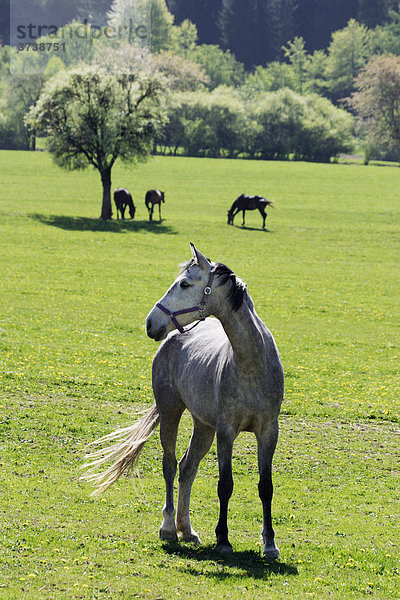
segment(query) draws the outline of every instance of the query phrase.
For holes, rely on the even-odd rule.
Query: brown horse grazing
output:
[[[262,228],[265,229],[265,222],[267,215],[265,210],[268,205],[272,207],[273,202],[268,200],[263,197],[258,195],[254,196],[249,196],[245,194],[242,194],[235,200],[228,212],[228,225],[233,225],[234,218],[238,212],[243,211],[243,219],[242,226],[245,226],[245,210],[251,210],[258,209],[263,219],[263,224]]]
[[[119,219],[119,212],[123,220],[124,218],[125,210],[128,205],[130,214],[130,218],[133,219],[135,215],[135,207],[133,202],[132,197],[128,190],[124,188],[119,188],[114,191],[114,200],[116,207],[117,215],[117,219]]]
[[[161,222],[161,203],[164,202],[165,204],[165,193],[157,189],[147,191],[145,198],[145,204],[148,210],[149,214],[149,220],[152,221],[154,206],[158,204],[159,208],[159,219]]]

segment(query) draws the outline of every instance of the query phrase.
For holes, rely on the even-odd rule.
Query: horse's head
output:
[[[136,209],[134,203],[133,205],[133,201],[132,204],[129,205],[129,210],[131,219],[133,219],[134,218]]]
[[[162,202],[165,203],[165,193],[161,191],[160,190],[161,198]]]
[[[155,305],[146,318],[146,331],[148,336],[156,341],[162,340],[175,328],[182,332],[184,327],[211,314],[213,306],[213,296],[212,296],[214,272],[212,263],[206,258],[191,243],[191,248],[193,256],[192,260],[185,264],[177,278],[161,299]]]

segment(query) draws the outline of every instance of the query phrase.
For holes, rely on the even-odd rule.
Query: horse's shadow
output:
[[[255,231],[268,233],[272,233],[272,231],[267,229],[268,228],[261,228],[253,227],[245,225],[236,225],[234,224],[233,226],[238,229],[251,231]]]
[[[217,579],[228,579],[234,575],[229,568],[239,569],[245,572],[247,576],[256,579],[266,579],[276,574],[285,575],[298,575],[298,569],[293,565],[285,563],[279,560],[270,562],[254,551],[244,551],[234,552],[230,554],[221,554],[216,551],[214,545],[207,545],[199,548],[190,544],[181,544],[177,542],[163,542],[163,547],[166,553],[180,556],[187,560],[202,562],[208,561],[225,568],[222,570],[208,570],[201,573],[203,575]],[[190,563],[185,567],[181,567],[185,572],[192,575],[199,575],[198,571]]]
[[[74,216],[52,215],[47,215],[36,213],[28,215],[32,219],[46,225],[62,229],[68,231],[88,231],[118,233],[136,232],[142,230],[158,234],[166,234],[173,235],[177,234],[177,230],[173,226],[164,225],[162,221],[134,220],[129,219],[111,220],[104,220],[92,218]]]

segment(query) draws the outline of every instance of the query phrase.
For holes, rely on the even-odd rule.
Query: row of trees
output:
[[[240,155],[251,158],[272,159],[286,159],[292,156],[298,160],[329,161],[331,157],[351,150],[353,142],[353,118],[345,111],[335,107],[326,99],[315,95],[301,96],[288,89],[265,94],[256,100],[246,101],[239,91],[235,92],[228,88],[220,87],[211,93],[201,92],[186,92],[173,94],[167,105],[167,122],[156,138],[164,153],[176,154],[183,149],[185,154],[193,156],[229,157],[234,158]]]
[[[311,52],[324,48],[328,45],[332,32],[343,28],[350,19],[355,19],[371,28],[384,24],[389,19],[389,12],[398,6],[397,0],[251,0],[244,2],[240,0],[169,0],[168,4],[179,23],[188,18],[198,27],[200,42],[205,43],[217,44],[232,51],[238,60],[242,62],[248,67],[283,59],[282,46],[295,37],[302,37]]]
[[[326,50],[317,50],[312,53],[308,52],[303,38],[297,37],[285,44],[282,49],[285,58],[284,62],[273,62],[263,66],[257,66],[247,77],[244,84],[248,89],[250,94],[259,93],[263,91],[273,91],[284,87],[288,87],[301,94],[311,92],[320,94],[327,97],[337,104],[350,95],[355,91],[354,83],[355,79],[368,62],[378,55],[391,54],[400,55],[400,12],[391,12],[391,20],[386,26],[369,29],[353,19],[349,21],[346,27],[333,33],[329,44]]]
[[[158,54],[167,52],[196,64],[206,75],[203,82],[207,88],[212,89],[221,85],[236,87],[248,87],[250,93],[260,93],[288,87],[299,93],[313,92],[326,96],[336,103],[354,91],[353,80],[373,56],[388,53],[400,55],[400,12],[391,11],[389,23],[383,27],[370,29],[354,20],[350,20],[346,27],[333,33],[327,49],[310,52],[303,37],[296,37],[282,46],[284,60],[257,66],[247,73],[242,63],[238,62],[229,50],[224,51],[217,45],[199,44],[196,26],[187,20],[178,26],[174,24],[172,15],[167,11],[165,0],[150,0],[152,9],[151,16],[151,53]],[[15,48],[10,51],[13,74],[47,73],[51,74],[65,66],[69,67],[81,60],[87,63],[92,61],[97,49],[100,54],[105,47],[115,47],[124,43],[126,39],[109,39],[105,36],[100,37],[91,26],[75,22],[59,30],[57,39],[67,40],[63,52],[52,50],[40,53],[20,53],[17,57]],[[132,5],[126,0],[115,0],[110,18],[113,29],[123,28],[131,16]],[[55,40],[49,36],[37,42],[51,42]]]
[[[398,4],[397,0],[251,0],[244,2],[240,0],[167,0],[167,4],[178,24],[188,19],[198,27],[200,43],[213,44],[231,50],[247,67],[282,59],[281,47],[296,36],[303,37],[310,51],[327,47],[332,32],[344,27],[351,17],[371,28],[386,23],[390,11],[396,8]],[[19,11],[27,17],[40,14],[44,22],[56,22],[62,25],[70,22],[74,19],[87,19],[98,24],[105,24],[113,0],[18,0]],[[0,35],[5,43],[9,43],[8,29],[10,0],[3,0],[0,4]]]
[[[169,53],[165,60],[170,66],[180,60],[181,68],[186,60],[186,71],[201,72],[202,83],[211,90],[222,84],[247,90],[248,96],[287,87],[300,94],[315,93],[325,96],[337,103],[354,92],[354,79],[376,53],[400,54],[400,12],[389,11],[389,22],[385,26],[370,29],[354,20],[349,21],[346,27],[334,33],[326,50],[309,51],[303,37],[296,37],[284,44],[281,49],[285,60],[257,66],[252,72],[246,73],[243,64],[237,61],[229,50],[224,51],[217,45],[199,44],[195,25],[187,20],[176,26],[164,0],[114,0],[109,15],[109,22],[115,27],[122,26],[130,16],[129,11],[139,3],[150,4],[152,25],[151,50],[153,54]],[[86,25],[87,35],[71,34],[74,24],[67,26],[68,31],[65,35],[67,43],[63,52],[22,53],[12,59],[13,72],[18,75],[41,74],[36,86],[24,85],[23,93],[17,89],[24,106],[29,98],[34,102],[37,95],[31,87],[39,87],[43,80],[66,66],[74,65],[80,60],[91,62],[96,54],[103,53],[102,46],[118,44],[122,41],[95,37],[90,25]],[[75,0],[75,10],[88,11],[93,4],[92,0]],[[16,95],[12,89],[7,98],[14,111]],[[3,52],[3,69],[5,73],[7,60]],[[75,26],[81,30],[83,24],[76,22]],[[47,0],[47,4],[50,8],[55,1]],[[37,41],[51,42],[49,37]],[[109,0],[102,0],[104,7]],[[5,111],[4,93],[2,104]],[[10,53],[15,56],[15,48]],[[158,63],[164,61],[160,56]],[[64,33],[60,30],[62,40]]]
[[[308,53],[303,38],[297,38],[283,46],[286,62],[275,62],[256,67],[251,73],[246,73],[242,64],[237,62],[230,52],[221,50],[218,46],[197,44],[197,29],[188,21],[176,26],[163,0],[153,0],[157,15],[159,31],[164,31],[163,35],[152,35],[153,53],[147,56],[147,70],[162,72],[167,78],[170,89],[182,91],[192,91],[200,89],[212,91],[222,86],[234,88],[230,94],[240,93],[240,97],[251,107],[252,99],[287,88],[302,96],[317,94],[343,105],[343,99],[351,96],[355,90],[354,83],[357,76],[379,50],[385,54],[400,54],[400,13],[392,13],[392,21],[385,27],[371,30],[353,20],[343,29],[334,33],[327,51]],[[45,81],[56,73],[81,61],[99,65],[109,64],[109,68],[117,66],[135,65],[137,51],[131,45],[110,43],[107,39],[92,38],[90,24],[86,25],[87,35],[80,37],[71,35],[75,29],[84,27],[77,23],[68,25],[65,37],[68,41],[65,52],[22,52],[18,54],[15,49],[11,49],[13,70],[20,74],[16,77],[7,76],[8,48],[0,49],[0,146],[12,148],[34,148],[34,135],[28,131],[23,119],[30,106],[36,102]],[[144,68],[144,58],[140,55],[140,68]],[[121,15],[114,14],[114,18],[121,19]],[[44,43],[51,38],[41,38]]]

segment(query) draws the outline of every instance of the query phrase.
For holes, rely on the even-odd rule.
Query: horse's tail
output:
[[[91,495],[93,496],[100,495],[106,491],[124,473],[131,470],[138,460],[144,445],[159,424],[159,413],[155,404],[144,413],[142,418],[130,426],[116,431],[101,438],[91,443],[91,445],[97,445],[111,442],[115,442],[106,448],[97,450],[89,454],[87,458],[92,460],[82,466],[88,471],[80,478],[92,482],[97,488]],[[97,470],[112,461],[112,464],[103,472]]]
[[[265,200],[267,205],[272,206],[270,207],[274,207],[274,201],[266,199]]]

